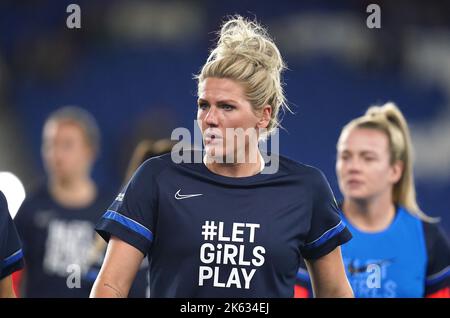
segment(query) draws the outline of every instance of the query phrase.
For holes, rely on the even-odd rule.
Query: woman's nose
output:
[[[218,116],[217,111],[215,107],[210,107],[205,117],[205,123],[209,126],[217,126],[218,124]]]

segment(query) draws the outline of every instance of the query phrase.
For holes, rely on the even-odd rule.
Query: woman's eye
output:
[[[227,111],[229,111],[235,108],[234,106],[226,104],[222,104],[224,105],[221,105],[221,108]]]

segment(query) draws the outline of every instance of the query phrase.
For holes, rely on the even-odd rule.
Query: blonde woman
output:
[[[417,203],[413,175],[412,149],[409,130],[405,118],[395,104],[389,103],[382,106],[369,108],[364,116],[354,119],[343,128],[337,146],[337,158],[336,169],[340,188],[344,198],[342,206],[343,217],[354,237],[342,250],[348,276],[356,297],[449,297],[450,273],[450,249],[447,239],[435,220],[422,212]]]
[[[148,160],[139,168],[98,224],[99,234],[109,241],[105,261],[91,293],[91,297],[126,297],[140,263],[145,255],[149,256],[150,270],[151,297],[292,297],[300,255],[306,257],[317,297],[352,297],[352,291],[345,275],[339,246],[352,237],[341,221],[329,186],[321,171],[280,156],[278,172],[265,173],[266,166],[258,147],[258,140],[278,126],[278,111],[286,105],[280,78],[284,64],[277,47],[262,27],[241,17],[233,17],[222,26],[218,42],[198,76],[198,101],[197,116],[205,147],[205,161],[175,164],[170,154]],[[229,130],[250,130],[258,134],[256,139],[247,138],[240,145],[226,135]],[[244,161],[237,160],[236,154],[244,154]],[[251,161],[251,153],[258,155]],[[229,157],[236,159],[230,162]]]

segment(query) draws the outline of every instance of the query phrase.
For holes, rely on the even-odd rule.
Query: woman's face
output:
[[[94,156],[92,148],[88,143],[85,135],[81,127],[74,123],[66,121],[53,121],[47,123],[44,128],[43,138],[42,153],[47,172],[53,177],[62,180],[72,180],[80,176],[84,176],[89,173],[92,165]]]
[[[206,152],[209,157],[224,160],[227,155],[232,155],[234,156],[243,151],[248,154],[249,149],[256,149],[258,138],[258,128],[266,128],[269,122],[271,109],[270,106],[265,106],[259,116],[255,113],[251,104],[246,98],[244,87],[235,81],[225,78],[219,78],[209,77],[199,84],[199,91],[197,120],[202,134]]]
[[[390,163],[389,143],[388,138],[384,132],[375,129],[355,128],[348,131],[344,132],[339,141],[336,168],[340,189],[346,200],[369,200],[377,197],[381,195],[390,195],[393,185],[400,179],[402,171],[402,166],[400,162],[393,164]]]

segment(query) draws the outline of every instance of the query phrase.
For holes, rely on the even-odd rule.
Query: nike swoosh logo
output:
[[[181,189],[180,189],[176,192],[175,197],[175,199],[179,200],[195,197],[203,195],[204,194],[192,194],[186,195],[180,194]]]

